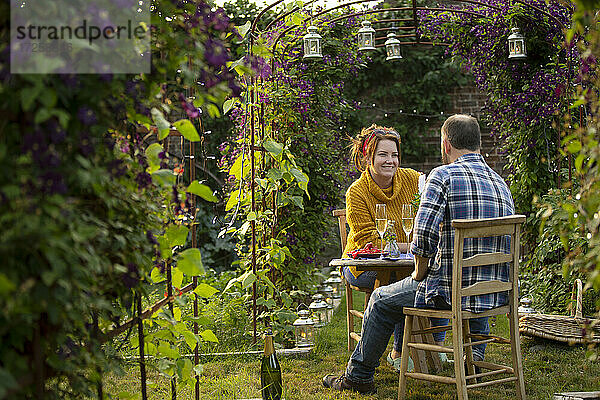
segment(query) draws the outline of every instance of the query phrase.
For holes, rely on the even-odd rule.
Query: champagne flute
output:
[[[410,248],[410,235],[413,229],[414,220],[415,214],[415,207],[410,204],[404,204],[402,207],[402,228],[406,235],[407,239],[407,255],[409,254]]]
[[[383,237],[386,230],[387,224],[387,219],[386,204],[376,204],[375,221],[375,227],[378,232],[381,239],[381,254],[380,258],[384,257],[383,256]]]

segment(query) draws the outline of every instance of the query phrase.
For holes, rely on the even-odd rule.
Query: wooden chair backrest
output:
[[[341,251],[342,257],[347,241],[347,227],[346,208],[342,209],[337,209],[333,210],[333,216],[338,217],[338,222],[340,237],[341,247]]]
[[[504,217],[468,220],[453,220],[452,225],[455,229],[452,287],[452,305],[460,305],[462,297],[506,291],[509,291],[511,304],[518,304],[518,295],[517,282],[519,267],[519,254],[521,226],[527,218],[523,215],[512,215]],[[500,263],[509,263],[509,282],[503,282],[499,280],[479,282],[464,288],[462,286],[462,273],[463,267],[473,267]],[[463,258],[464,238],[478,238],[499,236],[510,235],[510,254],[498,252],[478,254],[468,258]]]

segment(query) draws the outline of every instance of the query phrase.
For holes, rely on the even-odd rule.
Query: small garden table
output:
[[[410,275],[414,269],[414,259],[412,258],[401,258],[397,260],[392,260],[376,258],[360,259],[346,258],[332,259],[328,265],[332,267],[353,266],[359,271],[377,271],[377,273],[374,288],[389,284],[391,272],[396,272],[396,280],[400,280]]]

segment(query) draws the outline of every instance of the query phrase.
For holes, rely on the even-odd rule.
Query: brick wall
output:
[[[506,162],[503,156],[498,153],[500,146],[496,138],[490,136],[490,128],[481,121],[481,111],[487,99],[486,95],[478,90],[472,83],[465,86],[456,88],[451,92],[452,101],[451,108],[443,113],[450,115],[459,113],[471,115],[479,119],[482,136],[482,147],[481,151],[487,163],[498,173],[502,176],[506,175],[503,169]],[[441,158],[438,150],[436,156],[426,156],[421,162],[415,163],[405,164],[405,166],[427,173],[437,166],[441,165]],[[428,147],[431,146],[436,149],[440,149],[440,131],[441,123],[431,127],[430,134],[428,137],[424,137],[423,141]]]

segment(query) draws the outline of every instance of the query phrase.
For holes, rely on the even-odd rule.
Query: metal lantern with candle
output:
[[[342,278],[339,276],[332,273],[338,271],[332,271],[329,278],[325,281],[325,283],[331,286],[333,290],[333,291],[332,295],[333,299],[337,299],[341,298]]]
[[[320,292],[323,295],[325,300],[328,304],[333,305],[333,288],[325,280],[325,284],[321,287]]]
[[[304,46],[304,59],[320,59],[323,57],[321,51],[321,41],[322,37],[318,33],[318,28],[312,25],[307,28],[308,32],[303,38]]]
[[[537,313],[537,312],[532,306],[532,301],[530,298],[526,297],[522,297],[520,300],[520,304],[518,308],[518,314],[520,315]]]
[[[375,50],[374,44],[375,38],[375,30],[371,26],[371,22],[366,20],[361,22],[362,26],[359,30],[357,35],[358,39],[359,51],[366,51]]]
[[[313,318],[315,321],[315,327],[320,327],[326,325],[329,321],[328,304],[324,300],[322,294],[318,293],[312,296],[313,301],[309,304],[309,310],[312,312]]]
[[[526,49],[525,38],[520,34],[519,29],[515,27],[516,28],[512,28],[512,33],[508,38],[509,54],[508,59],[522,59],[526,58],[527,54]]]
[[[310,317],[310,312],[307,308],[303,308],[298,311],[299,318],[295,320],[293,324],[295,332],[296,347],[308,347],[314,345],[314,327],[315,323]],[[305,305],[300,305],[305,307]]]
[[[390,61],[395,60],[402,59],[401,51],[400,50],[401,42],[396,38],[396,34],[391,30],[387,35],[387,39],[385,43],[387,58],[386,56],[386,61]]]

